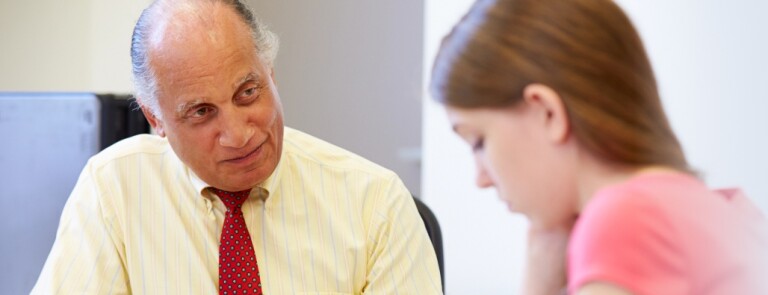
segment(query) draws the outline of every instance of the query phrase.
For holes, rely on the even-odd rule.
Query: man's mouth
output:
[[[239,156],[238,156],[224,160],[224,162],[235,163],[239,163],[248,161],[251,158],[257,155],[261,151],[264,144],[263,142],[262,144],[257,147],[253,150],[243,155]]]

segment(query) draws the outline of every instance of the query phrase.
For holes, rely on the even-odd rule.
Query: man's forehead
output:
[[[175,11],[162,18],[150,32],[147,49],[147,56],[152,67],[156,72],[166,70],[176,71],[193,67],[217,67],[223,65],[222,58],[239,56],[243,54],[256,55],[256,49],[249,27],[238,18],[234,10],[220,7],[216,10],[206,12],[207,16],[198,16],[198,12],[190,12],[191,8]]]
[[[232,8],[216,1],[161,1],[154,8],[148,41],[149,48],[156,49],[169,46],[190,46],[190,44],[202,44],[215,45],[221,42],[225,34],[240,34],[246,38],[250,38],[250,29]]]

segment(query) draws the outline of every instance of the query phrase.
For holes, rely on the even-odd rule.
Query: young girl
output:
[[[710,190],[691,169],[663,111],[653,73],[639,36],[625,14],[611,0],[479,0],[444,40],[434,66],[431,89],[436,100],[444,105],[455,132],[472,147],[477,167],[477,184],[481,187],[495,187],[511,211],[522,213],[530,220],[529,249],[525,292],[529,294],[554,294],[565,282],[566,264],[568,293],[585,294],[768,294],[768,221],[738,189]]]

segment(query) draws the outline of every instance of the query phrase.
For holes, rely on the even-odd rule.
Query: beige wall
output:
[[[131,30],[143,6],[150,2],[149,0],[116,1],[81,0],[72,1],[40,0],[36,1],[0,1],[0,91],[76,91],[126,93],[131,90],[129,49]]]
[[[304,1],[263,1],[249,0],[249,4],[257,15],[279,35],[281,44],[275,67],[277,83],[284,106],[287,125],[302,130],[366,157],[398,173],[413,194],[419,195],[421,188],[421,109],[424,0],[358,1],[354,0]]]
[[[130,49],[132,30],[141,12],[151,1],[147,0],[114,1],[92,0],[90,18],[90,37],[89,42],[91,54],[89,67],[90,81],[90,91],[116,93],[132,93],[132,84],[130,58]]]

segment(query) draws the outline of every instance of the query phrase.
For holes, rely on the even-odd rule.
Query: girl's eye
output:
[[[484,140],[481,138],[477,140],[472,145],[472,149],[475,153],[476,152],[482,151],[484,143]]]

